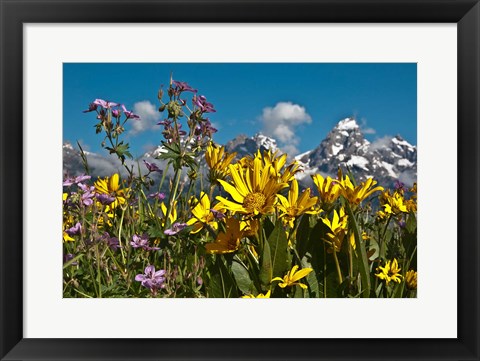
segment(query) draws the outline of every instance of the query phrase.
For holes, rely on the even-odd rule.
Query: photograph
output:
[[[71,63],[63,64],[63,171],[62,196],[63,298],[417,298],[417,270],[417,63]]]

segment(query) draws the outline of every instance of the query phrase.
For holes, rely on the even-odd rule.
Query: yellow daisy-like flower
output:
[[[341,188],[338,181],[335,180],[330,177],[325,178],[319,174],[314,174],[312,178],[317,188],[320,195],[321,200],[323,204],[331,204],[335,202],[339,198],[341,194]]]
[[[207,253],[218,254],[232,253],[238,250],[240,246],[240,240],[244,237],[244,232],[240,228],[240,222],[236,219],[232,217],[226,219],[225,231],[220,231],[216,238],[216,242],[208,243],[205,245]]]
[[[250,218],[248,219],[242,220],[240,223],[240,227],[242,231],[243,231],[245,236],[255,236],[257,233],[260,227],[260,223],[258,219]]]
[[[410,270],[406,273],[405,278],[405,282],[408,289],[412,290],[416,290],[417,288],[417,272],[413,270]]]
[[[65,242],[74,241],[74,238],[73,238],[64,230],[68,229],[73,226],[73,216],[64,211],[63,214],[63,239]],[[62,199],[64,204],[68,197],[68,193],[63,193],[62,195]]]
[[[106,209],[115,209],[118,205],[122,205],[126,203],[126,199],[128,196],[129,189],[127,188],[124,189],[120,188],[119,177],[118,173],[114,173],[111,177],[107,177],[103,179],[98,179],[94,184],[96,192],[102,194],[107,194],[116,198]]]
[[[242,296],[241,298],[270,298],[270,296],[271,292],[269,290],[265,295],[261,293],[256,296],[255,296],[251,294]]]
[[[233,183],[233,185],[222,180],[219,181],[223,187],[232,197],[234,201],[227,200],[226,198],[219,196],[216,197],[225,209],[244,214],[254,215],[263,214],[268,214],[273,212],[277,193],[283,188],[287,187],[288,183],[278,183],[276,179],[270,176],[271,166],[262,166],[262,161],[258,158],[254,159],[253,169],[230,165],[229,167]]]
[[[177,219],[177,212],[176,208],[177,202],[174,202],[172,209],[170,211],[169,220],[171,225],[174,224]],[[165,205],[163,201],[160,205],[163,217],[162,222],[162,226],[165,226],[165,218],[168,210],[166,205]]]
[[[310,189],[308,188],[299,196],[299,189],[297,180],[293,179],[290,187],[288,195],[288,199],[281,195],[277,195],[280,202],[278,208],[282,214],[281,216],[286,224],[293,228],[295,219],[305,213],[313,214],[317,214],[321,212],[321,210],[316,210],[312,207],[317,203],[318,197],[310,197]]]
[[[378,183],[372,179],[374,178],[368,178],[366,181],[355,187],[348,176],[346,176],[343,178],[341,170],[339,168],[338,177],[338,181],[341,188],[341,193],[345,199],[349,201],[352,205],[357,205],[375,192],[384,190],[384,188],[380,186],[374,187]]]
[[[385,280],[387,285],[388,285],[390,281],[397,282],[395,283],[400,283],[403,277],[400,273],[401,269],[402,268],[398,268],[398,262],[395,257],[392,261],[387,261],[387,262],[384,268],[380,266],[377,268],[378,274],[375,274],[375,276],[382,280]]]
[[[404,202],[404,198],[400,192],[394,192],[392,196],[388,190],[382,194],[381,199],[384,209],[384,213],[390,215],[397,215],[401,213],[409,213],[406,205]]]
[[[333,250],[340,252],[342,245],[344,239],[348,231],[348,215],[346,215],[343,206],[338,213],[335,209],[333,213],[333,218],[331,221],[326,217],[321,219],[324,224],[328,227],[330,231],[326,235],[329,239],[324,239],[326,243],[330,246],[327,252],[333,252]],[[349,241],[352,242],[352,237]],[[354,239],[353,237],[353,245],[354,243]]]
[[[282,282],[278,284],[281,288],[290,287],[295,285],[299,285],[302,289],[307,289],[307,285],[303,284],[304,283],[296,282],[308,275],[314,269],[310,268],[304,268],[297,272],[297,269],[300,267],[296,264],[284,277],[283,279],[279,277],[275,277],[272,281],[280,281]]]
[[[231,153],[225,152],[225,147],[215,145],[212,141],[207,147],[205,154],[205,159],[208,166],[210,170],[209,179],[212,184],[217,182],[218,179],[225,179],[229,173],[229,169],[228,167],[236,155],[238,153]]]
[[[194,225],[193,230],[189,233],[197,233],[207,225],[211,226],[215,231],[217,228],[217,220],[214,213],[211,206],[210,200],[207,194],[202,191],[200,195],[200,200],[195,200],[196,204],[192,211],[193,218],[187,221],[187,225]],[[215,211],[219,212],[222,210],[218,203],[213,209]]]

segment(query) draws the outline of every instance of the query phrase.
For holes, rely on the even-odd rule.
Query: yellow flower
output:
[[[274,205],[276,201],[276,195],[280,190],[289,185],[286,183],[278,183],[276,179],[270,176],[271,166],[262,166],[262,161],[258,158],[254,159],[253,169],[249,168],[244,169],[239,166],[229,165],[231,176],[233,181],[233,185],[222,180],[219,181],[223,187],[232,197],[234,201],[227,200],[226,198],[219,196],[216,198],[222,205],[226,209],[244,214],[255,215],[272,213],[274,210]]]
[[[209,179],[212,184],[217,182],[218,179],[225,179],[229,173],[228,167],[236,155],[238,153],[231,153],[225,152],[225,147],[216,145],[211,142],[207,147],[205,154],[205,158],[206,162],[210,169]]]
[[[413,270],[409,270],[406,274],[405,276],[405,280],[407,288],[411,290],[416,290],[417,288],[417,272]]]
[[[338,177],[338,181],[341,188],[341,192],[345,199],[347,199],[352,205],[357,205],[375,192],[378,191],[382,191],[384,188],[380,186],[374,187],[377,183],[373,178],[369,178],[358,186],[355,187],[347,175],[344,179],[341,171],[339,168]]]
[[[171,225],[174,224],[177,219],[177,215],[176,206],[177,202],[174,202],[172,209],[170,211],[169,220]],[[160,205],[161,210],[163,215],[162,224],[162,226],[165,226],[165,218],[168,210],[166,205],[165,205],[163,201]]]
[[[74,220],[72,215],[64,211],[63,214],[63,240],[67,242],[70,241],[74,241],[74,238],[67,234],[65,230],[68,229],[73,226],[73,224]],[[65,207],[65,203],[68,197],[68,193],[62,193],[62,199]]]
[[[129,190],[128,188],[122,189],[120,188],[119,179],[119,175],[116,173],[111,176],[112,177],[107,177],[103,179],[98,179],[94,184],[96,192],[102,194],[107,194],[111,196],[115,197],[115,199],[106,209],[115,209],[119,205],[123,205],[126,201],[128,194]]]
[[[194,234],[200,231],[207,224],[215,230],[217,229],[217,224],[216,220],[215,215],[212,211],[210,200],[206,193],[201,192],[200,196],[200,200],[194,200],[198,202],[192,210],[193,218],[187,221],[187,225],[194,225],[193,229],[190,233]],[[221,211],[218,203],[213,209],[216,211]]]
[[[296,281],[298,281],[302,278],[308,275],[314,269],[310,268],[304,268],[297,272],[297,269],[300,267],[296,264],[284,277],[283,279],[279,277],[272,279],[272,282],[277,280],[282,282],[278,284],[281,288],[290,287],[294,285],[299,285],[301,288],[306,289],[307,287],[306,285],[299,282]]]
[[[240,241],[243,237],[244,233],[240,229],[240,222],[234,218],[226,218],[226,228],[224,232],[220,231],[216,238],[216,242],[208,243],[205,245],[207,253],[218,254],[232,253],[238,250],[240,246]]]
[[[268,291],[265,295],[261,293],[259,294],[255,297],[255,296],[251,294],[242,296],[241,298],[270,298],[270,291]]]
[[[281,217],[283,217],[285,222],[289,224],[290,227],[294,228],[294,219],[305,213],[314,214],[318,213],[322,210],[316,210],[312,208],[317,202],[318,197],[310,197],[310,189],[308,188],[302,193],[300,197],[298,195],[299,191],[297,179],[293,179],[291,183],[290,189],[288,195],[288,199],[281,195],[277,195],[280,201],[278,208],[282,213]]]
[[[240,228],[244,233],[245,236],[255,236],[257,233],[260,227],[260,223],[258,219],[250,218],[251,219],[246,219],[241,221],[240,224]]]
[[[322,203],[327,204],[331,204],[335,202],[339,197],[341,193],[341,188],[338,181],[335,180],[330,177],[325,178],[319,174],[314,174],[312,178],[319,192]]]
[[[382,280],[385,280],[387,285],[388,285],[390,281],[395,281],[393,282],[400,283],[401,281],[403,276],[400,274],[401,268],[398,268],[398,262],[395,257],[392,261],[387,261],[387,262],[384,268],[380,266],[377,268],[378,274],[375,274],[375,276]]]
[[[333,252],[334,249],[338,253],[341,249],[343,241],[348,231],[348,217],[345,213],[343,206],[338,214],[335,209],[333,213],[333,218],[331,221],[327,218],[321,218],[322,222],[328,227],[330,231],[326,234],[329,239],[324,239],[326,243],[330,245],[328,252]],[[349,240],[352,242],[352,239]],[[354,243],[354,237],[353,240]]]
[[[388,190],[382,194],[381,199],[384,209],[384,213],[390,215],[397,215],[401,213],[408,213],[407,207],[404,202],[404,199],[401,193],[396,191],[393,195],[390,195],[390,191]]]

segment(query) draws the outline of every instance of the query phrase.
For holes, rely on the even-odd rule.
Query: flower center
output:
[[[265,195],[261,193],[255,192],[256,193],[251,193],[247,195],[244,199],[243,205],[249,212],[253,212],[255,210],[260,210],[264,205],[266,201],[266,199]]]

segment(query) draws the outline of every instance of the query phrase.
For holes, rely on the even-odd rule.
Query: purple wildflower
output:
[[[104,233],[100,239],[100,240],[105,242],[110,249],[114,251],[121,247],[120,246],[119,239],[115,237],[111,237],[108,232],[104,232]]]
[[[79,222],[77,222],[74,226],[70,228],[65,231],[69,236],[75,235],[81,233],[81,223]]]
[[[200,96],[194,96],[192,100],[194,105],[198,106],[203,113],[207,113],[216,112],[212,103],[207,102],[206,97],[202,95]]]
[[[197,90],[192,88],[188,83],[180,81],[173,80],[172,83],[175,87],[174,90],[175,94],[179,95],[182,92],[186,91],[190,92],[197,93]]]
[[[148,265],[145,269],[143,274],[138,274],[135,276],[135,280],[141,283],[142,286],[147,288],[151,290],[154,295],[156,294],[157,290],[161,289],[165,287],[165,275],[166,271],[164,270],[155,271],[155,267],[152,265]]]
[[[74,258],[74,255],[70,253],[66,254],[64,254],[63,258],[63,262],[64,264],[70,261]],[[74,266],[78,265],[78,262],[73,262],[69,265]]]
[[[90,175],[86,175],[82,174],[84,175],[80,175],[76,177],[75,178],[75,183],[78,183],[76,184],[83,182],[83,181],[91,179],[91,176]]]
[[[224,218],[225,218],[225,214],[221,212],[214,209],[210,209],[211,213],[213,214],[215,219],[219,219],[220,220]]]
[[[118,103],[107,101],[100,99],[95,99],[93,103],[94,104],[98,106],[100,106],[105,109],[110,109],[119,105]]]
[[[78,187],[84,192],[81,194],[81,198],[82,202],[85,206],[89,206],[93,204],[93,199],[94,195],[93,191],[95,190],[95,187],[93,186],[90,187],[82,183],[78,183]]]
[[[63,186],[67,186],[68,187],[74,184],[75,182],[75,178],[71,177],[67,177],[63,182]]]
[[[135,114],[131,111],[128,111],[124,105],[122,104],[121,106],[125,115],[127,116],[127,119],[140,119],[140,116],[139,116]]]
[[[182,223],[176,222],[178,223],[174,223],[170,229],[167,229],[163,232],[167,235],[171,236],[176,234],[183,230],[187,225],[186,223]]]
[[[156,193],[149,194],[148,197],[151,198],[156,199],[160,201],[165,199],[165,194],[160,192],[156,192]]]
[[[400,191],[404,191],[406,190],[405,188],[405,184],[402,182],[398,180],[396,180],[394,185],[395,189]]]
[[[143,160],[144,163],[149,172],[162,172],[155,163],[151,163],[145,160]]]
[[[130,243],[133,248],[141,248],[149,251],[158,250],[161,248],[155,247],[150,247],[149,244],[148,235],[144,234],[141,236],[134,234]]]
[[[95,194],[96,199],[103,205],[108,205],[114,202],[116,198],[108,194],[100,193],[96,193],[98,194]]]
[[[112,112],[112,116],[115,118],[119,118],[121,114],[120,110],[117,109],[113,109]]]
[[[83,111],[83,113],[91,112],[96,110],[98,106],[98,105],[94,103],[90,103],[89,106],[89,108],[88,109]]]

